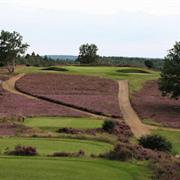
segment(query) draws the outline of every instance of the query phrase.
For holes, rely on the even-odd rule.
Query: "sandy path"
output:
[[[41,100],[47,101],[51,103],[55,103],[56,102],[53,102],[43,99],[35,97],[19,91],[15,88],[15,85],[16,81],[23,77],[26,74],[22,73],[12,77],[8,80],[3,82],[2,85],[3,89],[4,89],[12,93],[20,95],[30,99]],[[80,112],[87,115],[88,116],[96,118],[106,119],[110,117],[102,115],[99,115],[85,111],[81,110],[77,108],[64,105],[65,104],[56,103],[57,104],[61,104],[59,105],[64,106],[72,110]]]
[[[26,74],[19,74],[17,75],[12,77],[8,80],[3,82],[2,85],[3,89],[4,89],[12,93],[27,97],[27,98],[32,99],[38,99],[34,97],[20,92],[15,89],[15,85],[16,81],[25,75]]]
[[[149,125],[143,124],[139,117],[132,107],[130,102],[129,95],[129,90],[128,81],[124,80],[120,81],[118,81],[119,83],[119,93],[118,95],[120,108],[124,119],[131,129],[134,135],[138,138],[144,135],[150,134],[152,130],[158,129],[170,131],[180,131],[180,129],[171,128],[161,127]]]
[[[136,113],[133,109],[130,103],[129,96],[129,92],[128,81],[124,80],[125,81],[119,81],[119,93],[118,95],[120,108],[124,119],[131,129],[134,135],[138,138],[144,135],[149,134],[151,133],[150,128],[143,124]]]

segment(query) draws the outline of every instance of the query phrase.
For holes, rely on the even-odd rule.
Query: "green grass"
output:
[[[145,70],[139,69],[135,68],[137,69],[133,68],[130,68],[132,69],[123,69],[117,70],[117,72],[124,73],[136,73],[134,74],[138,73],[136,74],[141,73],[150,73],[150,72]]]
[[[66,117],[68,118],[62,117],[37,117],[35,118],[29,118],[25,119],[24,124],[25,125],[31,127],[36,127],[45,130],[55,131],[59,129],[58,128],[66,127],[71,128],[69,127],[73,128],[84,129],[101,128],[102,127],[103,121],[101,120],[90,118],[72,118]]]
[[[151,175],[151,171],[149,171],[145,162],[141,164],[137,162],[120,162],[97,159],[95,160],[90,159],[70,158],[58,158],[60,159],[52,158],[28,158],[6,157],[0,157],[0,179],[3,180],[93,180],[146,180],[150,179]]]
[[[104,142],[85,140],[70,139],[52,138],[25,138],[15,137],[11,137],[9,138],[0,138],[0,152],[4,153],[3,152],[7,147],[10,149],[14,149],[15,146],[19,144],[19,145],[30,146],[36,147],[39,154],[42,155],[46,155],[51,154],[55,152],[76,152],[80,150],[84,150],[86,153],[88,155],[93,154],[92,153],[97,155],[101,153],[107,152],[113,148],[113,145]]]
[[[142,88],[144,82],[148,80],[151,80],[159,78],[159,72],[157,72],[149,70],[142,68],[122,67],[94,67],[88,66],[90,67],[74,66],[67,66],[61,67],[59,68],[64,68],[69,71],[65,72],[58,72],[56,66],[56,71],[41,70],[44,68],[40,67],[30,67],[20,66],[16,68],[16,72],[19,73],[48,73],[46,72],[53,73],[58,73],[73,74],[88,75],[93,76],[97,76],[104,77],[117,80],[125,80],[123,79],[129,80],[130,88],[130,92],[132,93]],[[141,71],[145,71],[149,73],[126,73],[128,70],[128,72]],[[127,71],[125,72],[118,72],[119,70],[123,71]]]
[[[172,131],[157,129],[159,130],[154,130],[153,133],[156,134],[160,135],[164,137],[172,143],[173,148],[172,150],[173,154],[180,154],[180,131]]]
[[[163,124],[152,119],[143,119],[142,122],[149,125],[157,126],[162,127],[163,125]]]

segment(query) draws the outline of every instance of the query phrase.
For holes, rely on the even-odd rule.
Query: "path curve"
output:
[[[27,97],[27,98],[32,99],[38,99],[34,97],[20,92],[16,90],[15,85],[16,81],[24,76],[26,74],[22,73],[24,74],[19,74],[15,76],[14,76],[7,80],[2,83],[2,85],[3,89],[4,89],[12,93]]]
[[[83,113],[89,116],[97,118],[105,119],[110,118],[109,116],[101,115],[100,115],[86,111],[84,111],[80,109],[59,103],[53,102],[43,98],[32,96],[34,95],[30,95],[26,93],[18,91],[15,86],[16,81],[23,77],[24,76],[26,75],[23,73],[16,75],[12,77],[8,80],[4,81],[2,84],[3,89],[4,89],[12,93],[20,95],[30,99],[41,100],[48,101],[49,103],[58,104],[62,106],[64,106],[72,110]],[[115,119],[117,118],[113,118],[111,119]]]
[[[164,127],[155,126],[143,124],[143,123],[140,118],[134,110],[131,105],[129,97],[129,90],[128,81],[126,80],[120,80],[122,81],[118,81],[119,87],[119,92],[118,96],[120,108],[122,114],[124,119],[131,129],[131,130],[135,136],[136,137],[138,138],[142,136],[150,134],[152,130],[158,129],[172,131],[180,131],[180,129]]]

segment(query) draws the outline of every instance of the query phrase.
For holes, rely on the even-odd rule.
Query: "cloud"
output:
[[[73,11],[86,13],[91,14],[104,15],[108,15],[115,14],[121,11],[134,12],[142,12],[158,16],[179,15],[180,13],[180,1],[178,0],[0,0],[0,3],[12,4],[25,7],[27,8],[31,8],[54,9],[62,11]]]
[[[31,44],[30,51],[35,51],[40,54],[78,54],[78,47],[83,43],[94,43],[98,45],[100,55],[120,55],[129,56],[164,57],[175,41],[180,40],[180,15],[178,15],[179,11],[168,11],[169,8],[174,9],[180,7],[178,6],[174,7],[174,4],[179,4],[175,1],[164,1],[158,0],[158,2],[145,0],[132,1],[128,0],[124,1],[120,0],[110,0],[112,1],[100,0],[68,0],[64,1],[60,0],[43,1],[39,0],[3,0],[5,1],[0,0],[0,28],[6,30],[11,31],[15,30],[23,35],[25,41]]]

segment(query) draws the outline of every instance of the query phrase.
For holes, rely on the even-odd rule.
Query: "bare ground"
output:
[[[119,96],[118,94],[119,99],[119,103],[121,111],[122,114],[125,121],[129,126],[134,135],[139,138],[140,137],[147,134],[151,134],[150,133],[151,128],[143,124],[137,114],[133,109],[130,103],[129,96],[129,90],[128,81],[119,81]]]

